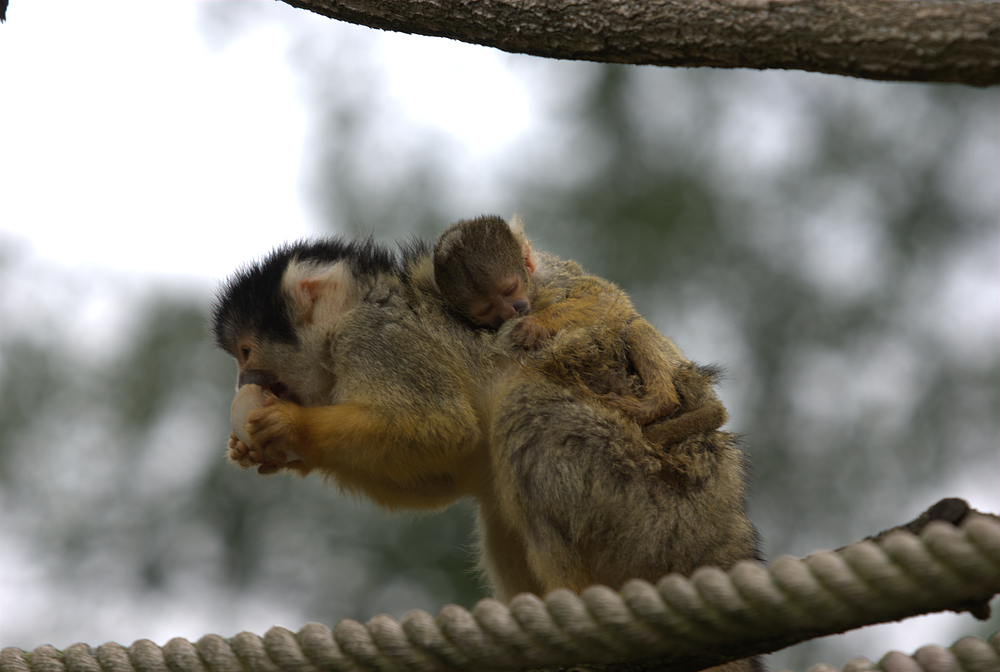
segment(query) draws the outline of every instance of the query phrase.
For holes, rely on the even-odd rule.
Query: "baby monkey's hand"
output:
[[[524,318],[512,328],[511,333],[513,340],[519,346],[528,350],[537,350],[544,346],[555,333],[550,328],[529,316]]]

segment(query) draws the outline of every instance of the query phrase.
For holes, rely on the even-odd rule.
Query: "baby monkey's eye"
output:
[[[243,346],[241,349],[241,355],[242,353],[244,360],[249,359],[251,352],[251,348],[248,346]]]
[[[519,283],[516,281],[509,286],[507,290],[503,292],[503,297],[507,297],[513,294],[517,291]]]

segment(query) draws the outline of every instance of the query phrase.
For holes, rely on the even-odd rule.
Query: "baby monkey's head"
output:
[[[441,294],[451,307],[474,323],[496,329],[509,319],[529,314],[531,309],[531,277],[535,269],[535,261],[530,246],[517,219],[513,227],[498,216],[483,216],[472,220],[464,220],[452,225],[439,236],[434,247],[434,266],[435,280]]]

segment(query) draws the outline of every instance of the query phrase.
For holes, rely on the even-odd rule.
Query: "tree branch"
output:
[[[996,3],[959,0],[475,0],[283,0],[288,4],[344,21],[381,29],[455,39],[508,51],[551,58],[668,66],[804,70],[881,80],[954,82],[977,85],[1000,84],[1000,8]]]

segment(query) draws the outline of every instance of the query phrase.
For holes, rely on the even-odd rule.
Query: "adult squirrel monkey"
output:
[[[596,582],[618,589],[630,577],[656,581],[671,571],[687,575],[703,564],[727,568],[740,560],[758,559],[757,534],[746,514],[745,460],[736,437],[713,426],[698,427],[667,447],[648,440],[636,419],[530,365],[532,355],[513,341],[514,320],[497,331],[470,328],[455,317],[436,288],[431,250],[417,242],[393,252],[369,241],[350,242],[335,238],[287,245],[236,272],[220,290],[213,310],[215,341],[238,361],[238,387],[257,385],[264,391],[262,403],[246,413],[239,428],[248,441],[230,435],[229,458],[245,467],[256,466],[262,471],[321,472],[347,491],[362,494],[388,509],[434,509],[468,496],[478,502],[480,560],[497,599],[506,600],[523,591],[543,595],[559,587],[579,591]],[[692,406],[714,398],[711,373],[682,361],[679,366]],[[726,669],[751,671],[757,663],[748,659]]]

